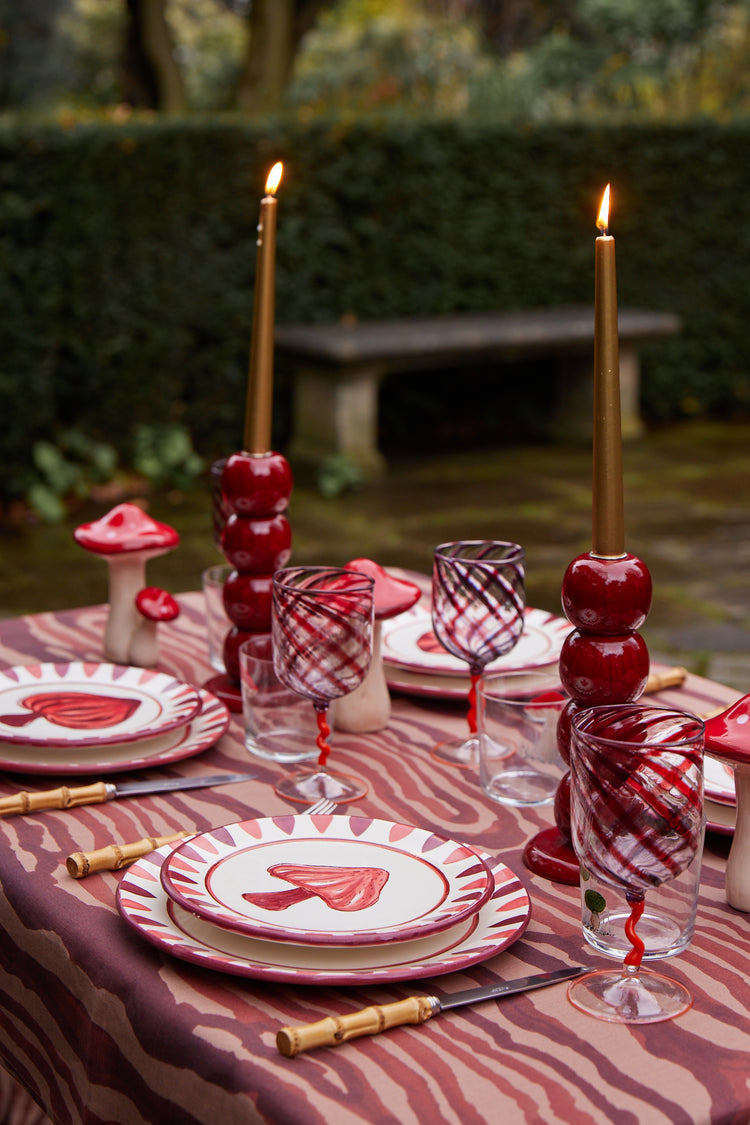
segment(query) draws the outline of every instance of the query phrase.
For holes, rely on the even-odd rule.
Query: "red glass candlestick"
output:
[[[650,575],[644,563],[630,553],[615,557],[600,557],[591,552],[572,561],[563,580],[562,601],[564,612],[574,628],[564,643],[559,662],[560,680],[572,698],[558,721],[557,740],[560,753],[566,763],[570,761],[570,722],[575,710],[605,703],[623,703],[635,701],[643,692],[649,673],[648,649],[638,631],[645,621],[651,605],[652,587]],[[558,788],[554,807],[555,827],[543,831],[530,841],[524,852],[524,863],[534,872],[552,880],[575,885],[579,880],[579,865],[572,847],[570,832],[570,775],[565,775]]]
[[[291,528],[285,515],[292,489],[292,473],[284,456],[270,451],[272,423],[274,338],[276,218],[277,202],[275,194],[281,180],[282,163],[275,163],[266,180],[266,195],[261,199],[258,232],[252,333],[245,418],[244,451],[229,456],[221,473],[221,495],[227,517],[221,535],[222,550],[233,568],[223,587],[223,603],[232,626],[224,641],[225,674],[214,678],[206,685],[234,711],[241,711],[241,698],[238,647],[255,634],[270,633],[272,576],[275,570],[286,565],[291,553]]]
[[[292,491],[292,474],[288,463],[282,455],[274,452],[258,454],[238,452],[228,458],[221,477],[222,495],[230,513],[222,533],[222,547],[227,560],[234,568],[225,582],[223,596],[225,610],[232,624],[224,643],[225,674],[212,678],[206,686],[217,695],[234,711],[241,710],[238,647],[255,634],[271,633],[271,590],[273,573],[288,562],[291,554],[291,527],[285,514]]]
[[[639,559],[624,550],[622,455],[615,244],[608,230],[610,190],[607,185],[597,220],[600,233],[595,242],[595,298],[592,515],[592,552],[572,560],[562,585],[562,607],[574,629],[565,640],[559,662],[560,680],[572,698],[558,721],[557,740],[562,758],[570,763],[570,719],[577,708],[633,702],[642,694],[650,671],[647,647],[637,630],[643,625],[651,605],[652,587],[649,571]],[[554,808],[556,827],[540,832],[525,848],[524,864],[543,877],[573,885],[579,883],[579,868],[570,837],[570,780],[567,774],[558,787]]]

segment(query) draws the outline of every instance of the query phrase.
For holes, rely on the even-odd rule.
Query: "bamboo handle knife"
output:
[[[226,774],[160,778],[126,782],[100,782],[72,788],[65,786],[55,789],[38,791],[31,793],[24,791],[0,798],[0,816],[18,814],[55,809],[66,809],[88,804],[102,803],[116,798],[174,792],[191,789],[226,785],[254,779],[253,773]]]
[[[436,1009],[429,996],[413,996],[403,1000],[380,1006],[372,1006],[347,1015],[327,1017],[315,1023],[299,1027],[286,1027],[279,1030],[276,1040],[278,1049],[285,1057],[292,1057],[304,1051],[321,1046],[335,1046],[357,1037],[377,1034],[390,1028],[405,1024],[422,1024],[432,1017]]]
[[[98,782],[90,785],[71,788],[64,786],[54,789],[35,792],[22,791],[12,795],[0,798],[0,816],[5,816],[54,809],[65,809],[93,803],[102,803],[108,800],[111,794],[105,782]]]
[[[466,1005],[540,988],[577,977],[591,970],[588,966],[575,966],[468,990],[442,997],[432,995],[414,996],[381,1006],[373,1006],[342,1016],[330,1016],[314,1023],[298,1027],[284,1027],[278,1031],[276,1039],[277,1048],[285,1057],[292,1057],[304,1051],[321,1046],[335,1046],[357,1037],[373,1035],[403,1024],[422,1024],[441,1012]]]

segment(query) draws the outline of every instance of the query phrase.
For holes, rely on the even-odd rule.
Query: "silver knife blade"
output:
[[[116,783],[106,782],[109,799],[117,798],[139,794],[167,792],[224,785],[254,779],[254,773],[239,773],[231,774],[224,774],[183,777]]]
[[[529,976],[488,986],[467,990],[442,997],[431,996],[430,1000],[436,1008],[436,1012],[446,1011],[464,1005],[544,987],[566,980],[572,979],[592,970],[593,966],[577,966],[542,974]]]

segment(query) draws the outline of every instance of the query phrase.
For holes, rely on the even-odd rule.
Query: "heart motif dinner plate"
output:
[[[282,942],[345,946],[409,940],[444,930],[476,913],[492,894],[493,878],[489,867],[469,846],[418,827],[358,816],[291,814],[230,824],[198,835],[175,848],[162,865],[161,878],[166,892],[179,906],[214,924],[246,934]]]
[[[100,663],[71,662],[16,666],[0,671],[0,741],[17,744],[81,746],[103,745],[150,738],[186,724],[198,713],[201,705],[198,689],[167,674],[140,668]]]
[[[434,635],[429,608],[420,603],[401,616],[382,622],[382,653],[386,668],[386,677],[390,676],[389,666],[431,676],[465,676],[468,682],[467,664],[446,651]],[[572,627],[568,621],[542,610],[527,608],[524,617],[524,630],[519,641],[510,652],[490,663],[486,669],[490,673],[540,667],[557,661],[565,639]]]
[[[195,756],[214,744],[228,729],[230,715],[226,705],[205,689],[199,689],[200,711],[186,724],[154,737],[116,743],[75,746],[52,744],[17,744],[0,741],[0,769],[11,772],[60,775],[92,774],[101,775],[163,765]]]
[[[532,911],[527,893],[516,875],[500,860],[477,849],[477,854],[492,871],[494,886],[489,900],[470,917],[439,933],[413,940],[379,945],[342,947],[282,943],[254,938],[211,924],[185,911],[169,898],[161,885],[160,870],[171,849],[168,844],[128,867],[118,887],[117,903],[121,916],[139,935],[159,949],[185,961],[240,977],[312,985],[370,985],[431,977],[459,971],[486,960],[506,949],[524,933]]]

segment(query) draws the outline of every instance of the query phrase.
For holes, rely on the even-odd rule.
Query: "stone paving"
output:
[[[327,499],[311,488],[297,487],[290,510],[296,562],[340,564],[358,556],[429,572],[433,545],[448,539],[493,537],[520,541],[527,550],[529,604],[560,614],[560,585],[569,561],[590,547],[591,499],[591,451],[586,446],[528,445],[418,456],[390,455],[390,474],[377,486]],[[653,659],[678,664],[743,691],[750,691],[750,423],[720,425],[696,421],[650,432],[624,449],[626,548],[646,561],[654,581],[654,604],[643,632]],[[106,568],[72,544],[72,528],[108,509],[79,511],[66,527],[0,529],[0,616],[83,604],[106,599]],[[176,592],[198,587],[201,568],[222,560],[211,540],[207,488],[183,497],[150,497],[150,513],[179,529],[182,543],[176,551],[149,564],[148,581]]]

